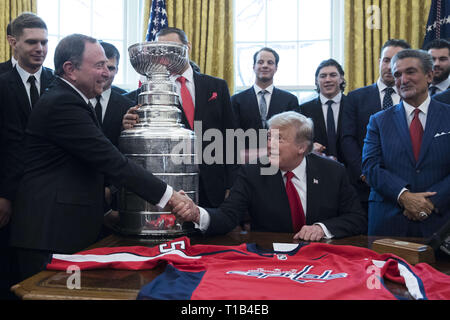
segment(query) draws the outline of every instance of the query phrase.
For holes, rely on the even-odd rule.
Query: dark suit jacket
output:
[[[257,98],[253,86],[246,90],[232,96],[231,101],[232,106],[236,120],[236,127],[244,130],[253,129],[257,130],[263,128]],[[288,111],[298,111],[299,104],[296,96],[286,91],[274,87],[270,103],[268,110],[267,119],[270,119],[273,115]]]
[[[11,60],[7,60],[9,61],[6,61],[2,63],[0,63],[0,74],[1,74],[11,71],[13,68]]]
[[[3,183],[0,183],[0,196],[8,199],[13,200],[23,168],[22,159],[22,154],[24,146],[23,138],[27,124],[31,111],[31,107],[25,87],[16,68],[4,74],[0,75],[0,116],[2,124],[0,125],[1,131],[0,138],[1,136],[0,149],[3,155],[3,162],[0,171],[4,171],[2,175],[4,178]],[[40,90],[41,96],[50,85],[54,78],[52,69],[43,68],[40,81]]]
[[[439,93],[433,96],[434,99],[443,103],[448,104],[450,105],[450,89],[447,89],[446,91]]]
[[[122,129],[122,123],[123,117],[126,113],[130,107],[134,105],[133,101],[119,94],[112,90],[110,97],[102,123],[102,130],[107,138],[117,147],[119,139]]]
[[[300,105],[300,112],[307,117],[311,118],[314,123],[314,141],[321,144],[326,147],[328,147],[328,139],[327,135],[326,124],[323,113],[322,108],[322,104],[319,97],[304,103]],[[337,135],[337,141],[336,146],[338,155],[337,158],[339,162],[345,163],[344,159],[340,145],[341,138],[342,124],[342,115],[344,111],[347,106],[347,97],[342,94],[342,98],[340,104],[340,109],[338,118]],[[328,156],[327,148],[325,152]]]
[[[116,185],[125,187],[152,204],[158,203],[166,190],[167,185],[140,166],[124,157],[103,134],[96,119],[94,108],[90,107],[74,89],[58,77],[52,87],[42,96],[31,114],[26,132],[25,169],[24,176],[20,184],[11,222],[11,245],[15,247],[37,249],[58,252],[72,253],[87,247],[96,241],[103,221],[104,174]]]
[[[371,116],[367,129],[367,134],[363,150],[363,171],[371,188],[369,200],[369,235],[394,236],[428,237],[439,229],[450,217],[450,106],[436,101],[432,98],[429,108],[418,163],[413,156],[411,140],[403,103]],[[398,203],[397,198],[403,188],[407,188],[412,192],[438,192],[435,196],[429,198],[437,209],[424,222],[412,222],[403,215],[403,210]]]
[[[229,196],[219,209],[208,209],[211,219],[207,234],[222,234],[228,232],[239,224],[241,216],[246,212],[250,214],[252,231],[275,232],[293,232],[290,208],[284,182],[280,171],[275,175],[261,175],[261,165],[251,164],[242,166],[238,176]],[[317,222],[323,223],[335,237],[342,237],[366,233],[367,225],[367,218],[360,205],[356,192],[350,184],[344,167],[337,162],[311,153],[306,157],[307,195],[306,224],[310,225]]]

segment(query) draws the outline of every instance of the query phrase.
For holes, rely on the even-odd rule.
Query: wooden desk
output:
[[[151,270],[137,271],[115,270],[97,270],[81,271],[81,289],[68,289],[66,284],[70,274],[54,271],[44,271],[12,287],[12,291],[21,299],[32,300],[122,300],[135,299],[141,287],[148,283],[163,271],[164,266]],[[226,235],[207,238],[200,236],[191,237],[191,244],[205,244],[238,245],[242,243],[255,243],[266,249],[271,249],[274,242],[293,243],[293,234],[252,232],[245,234],[233,232]],[[111,235],[90,247],[137,246],[153,246],[166,241],[145,238],[127,237],[116,235]],[[328,243],[339,245],[352,245],[362,247],[371,248],[371,244],[377,237],[358,236],[343,239],[326,241]],[[431,266],[450,276],[450,258],[444,256]],[[397,295],[408,297],[407,291],[399,285],[393,283],[388,287]],[[414,242],[420,242],[420,239],[407,239]]]

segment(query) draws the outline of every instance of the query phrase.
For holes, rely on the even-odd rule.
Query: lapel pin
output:
[[[317,179],[313,179],[313,184],[319,184],[319,181]]]

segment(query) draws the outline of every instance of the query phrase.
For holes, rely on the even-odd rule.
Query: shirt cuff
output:
[[[315,225],[319,225],[322,229],[325,235],[324,239],[330,239],[334,238],[334,236],[323,223],[315,223]]]
[[[198,224],[194,222],[194,226],[195,228],[200,230],[200,231],[204,232],[209,228],[210,222],[210,217],[208,212],[204,209],[200,207],[199,208],[200,214],[199,223],[200,224]]]
[[[397,198],[397,202],[399,202],[400,197],[404,192],[409,191],[408,189],[404,188],[400,191],[400,192]]]
[[[166,207],[166,206],[173,194],[173,189],[171,186],[167,185],[166,190],[162,197],[160,201],[157,205],[159,208],[163,208]]]

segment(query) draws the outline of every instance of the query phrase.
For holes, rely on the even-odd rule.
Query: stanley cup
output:
[[[185,128],[181,123],[180,98],[176,91],[176,85],[170,78],[170,74],[180,74],[189,62],[187,46],[170,42],[147,42],[134,45],[128,48],[131,63],[136,71],[147,78],[147,82],[143,83],[138,99],[140,106],[137,112],[140,121],[131,129],[122,131],[119,141],[119,149],[130,161],[134,161],[144,167],[176,190],[182,190],[198,204],[198,167],[195,162],[195,136],[194,132]],[[119,201],[119,211],[120,215],[119,232],[128,235],[151,236],[180,236],[192,232],[191,224],[184,224],[180,221],[166,209],[162,209],[147,202],[133,193],[123,188],[120,192]]]

